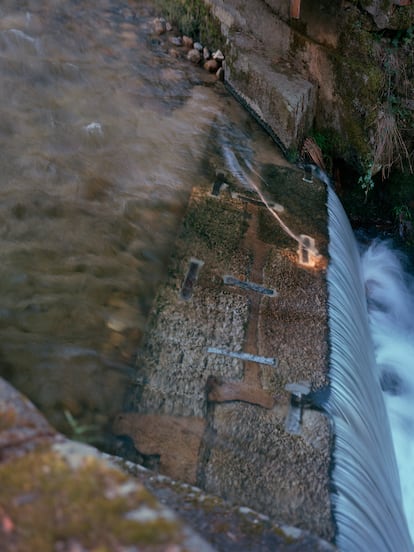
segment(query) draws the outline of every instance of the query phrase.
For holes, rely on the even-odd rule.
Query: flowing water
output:
[[[382,241],[375,241],[362,253],[362,269],[368,300],[369,321],[374,344],[377,367],[377,375],[385,394],[385,402],[390,421],[392,434],[400,477],[404,507],[413,541],[414,541],[414,478],[413,474],[414,458],[414,279],[407,271],[407,260],[389,243]]]
[[[122,406],[124,395],[134,373],[135,354],[157,286],[165,273],[167,260],[193,182],[214,182],[215,130],[233,147],[236,142],[245,160],[255,155],[267,161],[277,154],[271,141],[221,86],[185,60],[170,57],[163,42],[151,34],[152,9],[149,2],[54,0],[3,1],[0,7],[0,151],[1,166],[0,239],[1,262],[0,372],[38,405],[56,427],[64,431],[92,428],[86,436],[102,439],[107,423]],[[331,193],[330,197],[331,225],[330,305],[333,384],[329,406],[336,430],[334,478],[338,543],[343,550],[411,550],[411,543],[400,504],[404,502],[410,525],[414,527],[411,473],[414,457],[412,434],[414,421],[408,414],[414,387],[409,359],[413,357],[413,283],[403,275],[396,255],[376,244],[363,257],[365,283],[368,290],[371,338],[358,254],[345,217]],[[399,494],[397,463],[403,487],[403,498]],[[395,460],[390,436],[391,432],[398,452]],[[232,164],[231,149],[227,157],[223,162]],[[384,406],[383,387],[391,426]],[[376,366],[371,341],[375,344]]]
[[[121,409],[125,392],[134,372],[135,354],[157,286],[164,275],[169,254],[192,184],[215,181],[210,164],[204,163],[207,156],[214,156],[214,128],[251,150],[253,141],[263,154],[275,155],[272,142],[225,90],[222,85],[184,59],[177,59],[167,54],[168,46],[152,32],[153,11],[150,2],[95,0],[84,2],[76,0],[4,0],[0,7],[0,144],[1,188],[0,215],[1,295],[0,318],[0,372],[38,405],[56,427],[67,432],[73,430],[85,438],[102,438],[108,420]]]
[[[330,334],[331,353],[330,358],[331,389],[327,407],[333,421],[335,434],[334,459],[332,478],[335,491],[333,497],[339,549],[345,551],[364,550],[371,551],[412,551],[413,547],[403,507],[398,470],[394,451],[388,414],[386,409],[374,353],[373,338],[377,348],[377,357],[380,352],[377,336],[371,337],[361,263],[356,241],[341,205],[334,192],[329,188],[328,200],[330,245],[331,260],[328,271]],[[371,326],[376,310],[380,313],[386,311],[389,305],[380,302],[384,297],[377,282],[384,282],[378,272],[384,271],[375,263],[374,269],[367,252],[364,265],[373,269],[374,279],[367,269],[364,275],[371,290]],[[390,380],[399,378],[392,369],[386,368]]]

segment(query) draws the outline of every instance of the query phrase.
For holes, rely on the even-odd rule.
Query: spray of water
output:
[[[398,470],[392,441],[390,425],[378,374],[368,319],[367,305],[359,253],[355,239],[341,203],[332,189],[328,187],[328,203],[330,246],[330,263],[328,273],[330,332],[330,395],[326,407],[331,417],[335,436],[332,476],[334,491],[332,499],[337,527],[337,544],[342,552],[365,551],[413,551],[413,547],[403,509]]]
[[[388,412],[401,483],[404,507],[412,537],[414,541],[414,477],[413,473],[414,459],[414,278],[404,271],[403,258],[392,248],[390,243],[376,241],[362,254],[362,269],[368,301],[369,322],[374,345],[377,364],[377,376],[384,391],[386,408]]]

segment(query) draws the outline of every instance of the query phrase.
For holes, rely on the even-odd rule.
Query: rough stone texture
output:
[[[365,159],[378,157],[378,140],[372,138],[373,121],[380,126],[386,93],[383,78],[390,50],[397,56],[401,72],[409,74],[403,65],[411,66],[402,47],[395,48],[389,40],[378,41],[380,30],[401,30],[401,36],[413,26],[414,16],[410,0],[373,0],[364,2],[333,0],[315,0],[301,1],[299,18],[291,18],[289,11],[290,3],[285,0],[250,0],[247,7],[244,0],[204,0],[220,23],[222,33],[226,41],[226,78],[242,101],[262,118],[284,147],[300,153],[306,134],[319,133],[327,142],[325,154],[344,159],[359,172],[364,169]],[[398,102],[405,103],[406,88],[395,86],[387,95],[398,97]],[[400,121],[401,130],[408,141],[411,137],[403,131],[407,126],[405,121]]]
[[[215,496],[210,495],[198,488],[157,474],[130,462],[122,462],[122,469],[132,474],[148,488],[162,503],[166,503],[178,513],[180,517],[194,529],[220,552],[238,552],[242,551],[257,552],[333,552],[337,549],[331,544],[306,531],[279,523],[275,525],[268,517],[245,506],[232,506],[227,502]]]
[[[71,441],[56,433],[32,404],[5,381],[0,378],[0,531],[2,552],[92,552],[98,550],[104,552],[204,552],[246,550],[253,552],[288,551],[333,551],[334,547],[312,535],[292,527],[273,525],[269,519],[247,508],[233,508],[218,498],[207,495],[200,490],[157,475],[135,464],[103,454],[88,445]]]
[[[287,433],[285,426],[290,406],[290,395],[284,388],[289,383],[305,381],[314,391],[327,385],[327,323],[325,274],[327,251],[325,192],[323,185],[315,181],[310,185],[302,180],[303,172],[267,164],[262,172],[269,198],[278,204],[282,219],[295,235],[304,234],[314,237],[319,254],[315,268],[307,268],[299,265],[296,241],[284,232],[255,194],[239,188],[232,182],[214,198],[206,188],[194,188],[170,264],[169,275],[155,302],[144,347],[138,359],[137,389],[130,408],[136,411],[136,430],[148,414],[162,416],[202,417],[207,421],[200,448],[192,459],[197,465],[197,483],[209,492],[226,498],[234,503],[245,504],[271,517],[304,528],[330,540],[333,536],[329,492],[330,434],[328,420],[317,410],[303,412],[299,435]],[[278,359],[275,366],[208,353],[210,347]],[[277,291],[277,296],[272,297],[223,283],[223,275],[231,275],[243,281],[250,281]],[[204,262],[192,287],[191,299],[182,300],[181,292],[191,258]],[[154,433],[151,450],[162,455],[164,448]],[[130,432],[139,451],[139,430]]]
[[[285,21],[264,2],[259,0],[251,0],[247,14],[242,0],[223,3],[219,0],[207,0],[206,3],[210,5],[213,13],[220,21],[223,34],[228,39],[226,55],[225,78],[239,96],[274,132],[286,149],[297,148],[310,128],[315,115],[316,103],[316,90],[313,83],[306,79],[294,66],[279,61],[285,59],[289,51],[292,39],[292,31]]]
[[[395,6],[407,6],[411,4],[411,0],[371,0],[363,3],[363,9],[371,15],[376,25],[379,29],[390,28],[395,28],[395,23],[393,23],[393,13],[395,10]]]
[[[289,68],[271,62],[261,54],[254,54],[254,48],[242,49],[239,41],[234,41],[225,65],[225,76],[226,80],[257,115],[270,126],[285,147],[289,149],[297,147],[311,127],[315,114],[316,91],[314,85]]]
[[[206,423],[203,418],[147,415],[141,415],[133,413],[119,414],[114,424],[114,431],[118,434],[131,436],[137,449],[144,455],[156,455],[160,457],[159,468],[162,473],[168,473],[171,477],[184,480],[192,484],[196,483],[197,458],[202,436],[205,430]]]
[[[90,551],[94,550],[140,552],[161,552],[176,551],[213,552],[213,548],[180,521],[172,511],[159,503],[144,487],[140,482],[124,473],[95,449],[87,445],[71,441],[58,434],[28,400],[0,378],[0,528],[2,552],[23,552]]]

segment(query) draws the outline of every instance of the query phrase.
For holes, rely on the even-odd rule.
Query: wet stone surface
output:
[[[103,447],[109,447],[109,422],[123,406],[126,391],[133,377],[136,354],[156,291],[166,272],[167,262],[193,183],[207,178],[202,166],[215,124],[247,128],[248,117],[226,92],[222,84],[214,81],[201,67],[195,67],[181,55],[176,59],[168,54],[168,37],[155,35],[153,25],[155,14],[153,2],[92,1],[82,6],[76,0],[60,3],[4,0],[1,7],[0,36],[0,147],[2,154],[2,179],[0,210],[1,282],[2,296],[0,311],[0,373],[37,404],[56,428],[73,436],[75,424],[90,430],[82,436]]]
[[[307,533],[291,527],[273,525],[266,517],[246,508],[235,508],[216,497],[207,495],[199,489],[156,474],[134,463],[106,455],[89,446],[71,441],[56,433],[31,403],[0,378],[0,519],[1,549],[5,552],[32,552],[37,549],[46,552],[93,552],[97,550],[124,552],[208,552],[247,549],[253,552],[279,551],[326,551],[335,550],[329,544]]]
[[[302,179],[302,172],[275,165],[265,165],[262,169],[269,200],[285,207],[281,216],[294,235],[305,233],[314,239],[319,252],[315,268],[300,265],[297,242],[281,230],[264,206],[244,202],[234,191],[241,192],[237,182],[227,174],[228,188],[215,197],[211,196],[211,186],[194,187],[172,257],[167,281],[159,290],[150,319],[150,324],[137,365],[137,390],[131,398],[130,411],[122,414],[121,430],[132,437],[135,448],[140,451],[142,436],[138,426],[148,413],[159,418],[181,416],[191,428],[192,419],[205,419],[206,425],[200,439],[200,449],[192,458],[197,474],[196,483],[209,492],[224,497],[234,503],[245,504],[275,519],[304,528],[329,539],[333,537],[329,490],[330,441],[329,421],[321,412],[300,405],[293,432],[288,420],[291,409],[290,384],[307,385],[313,392],[327,385],[327,322],[325,277],[327,246],[324,186],[315,180],[311,188]],[[180,282],[190,256],[204,261],[189,302],[180,300]],[[272,297],[249,289],[226,286],[222,275],[231,273],[241,281],[253,281],[267,289],[277,289],[279,295]],[[170,469],[174,469],[174,476],[186,480],[178,452],[170,450]],[[152,452],[164,450],[155,431],[152,437]]]

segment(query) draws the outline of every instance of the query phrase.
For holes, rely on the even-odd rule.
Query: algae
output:
[[[2,541],[2,551],[17,550],[21,552],[31,552],[38,550],[44,552],[55,551],[57,543],[66,542],[73,539],[92,550],[112,551],[119,545],[141,545],[143,550],[155,545],[181,541],[181,529],[176,520],[163,516],[161,510],[151,518],[141,522],[127,517],[135,511],[157,511],[156,500],[139,484],[128,493],[120,492],[119,487],[128,482],[128,476],[93,458],[87,458],[80,468],[73,470],[62,457],[47,450],[38,449],[10,462],[0,465],[0,506],[12,520],[14,529],[11,535]]]
[[[183,231],[186,240],[191,242],[195,239],[200,239],[206,244],[209,249],[214,250],[218,256],[232,254],[236,252],[239,248],[240,242],[247,228],[247,222],[243,213],[239,210],[232,208],[227,204],[223,204],[215,199],[207,197],[201,201],[192,203],[185,218]]]

